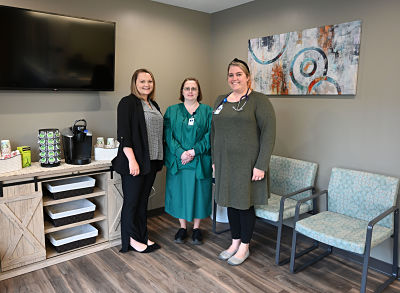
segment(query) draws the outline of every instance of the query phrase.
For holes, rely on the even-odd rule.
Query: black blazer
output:
[[[140,99],[131,93],[129,96],[122,98],[118,105],[117,112],[117,139],[120,144],[117,156],[112,161],[113,169],[120,174],[125,175],[129,175],[129,162],[123,150],[124,147],[129,147],[133,149],[137,161],[139,165],[141,175],[144,175],[150,172],[150,160],[148,140],[147,131],[142,103]],[[164,161],[157,161],[157,171],[161,170]],[[154,101],[151,101],[159,112],[160,110],[158,104]]]

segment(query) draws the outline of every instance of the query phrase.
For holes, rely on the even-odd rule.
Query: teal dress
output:
[[[202,219],[207,217],[211,214],[212,180],[211,154],[210,147],[210,137],[212,113],[212,109],[209,105],[200,104],[193,116],[187,111],[183,103],[169,106],[164,116],[165,152],[165,164],[167,168],[166,180],[165,203],[165,211],[174,217],[191,221],[196,218]],[[185,165],[181,165],[181,156],[183,152],[194,148],[195,153],[195,157],[192,161]],[[191,118],[194,118],[193,124],[190,122]]]

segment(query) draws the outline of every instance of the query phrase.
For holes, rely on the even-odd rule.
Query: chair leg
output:
[[[399,230],[398,226],[399,224],[399,212],[398,210],[394,212],[394,221],[393,250],[392,275],[391,273],[391,275],[386,281],[377,288],[375,292],[383,292],[384,289],[392,283],[398,278],[399,278],[398,265],[398,260]]]
[[[282,265],[288,262],[289,262],[290,258],[285,259],[281,264],[280,259],[280,249],[281,243],[282,229],[282,225],[283,227],[281,220],[278,224],[277,238],[276,243],[276,250],[275,261],[276,265]]]
[[[300,272],[301,271],[307,267],[312,265],[317,262],[321,260],[332,253],[332,246],[329,246],[327,250],[321,254],[308,261],[297,268],[294,269],[294,273]],[[313,246],[297,254],[296,253],[296,258],[305,254],[315,249],[316,248],[318,248],[318,243],[319,242],[315,241]]]
[[[297,233],[294,226],[293,230],[292,243],[292,244],[290,260],[290,271],[291,273],[295,273],[294,269],[295,263],[296,247]]]
[[[215,201],[213,201],[213,213],[212,226],[212,230],[215,234],[216,226],[216,213],[217,213],[216,209],[217,205]]]
[[[392,274],[395,278],[395,279],[399,278],[398,259],[399,239],[399,210],[396,210],[394,214],[394,232],[393,251],[393,257]]]
[[[398,266],[398,260],[399,230],[399,210],[394,211],[394,219],[393,252],[392,273],[390,277],[373,292],[377,292],[375,293],[381,292],[392,283],[399,277]],[[366,241],[366,245],[364,257],[362,277],[360,291],[360,293],[366,292],[367,279],[368,269],[368,264],[370,255],[372,232],[372,228],[368,227]]]
[[[370,254],[370,242],[368,242],[366,247],[364,255],[363,267],[361,283],[360,293],[365,293],[366,289],[367,278],[368,270],[368,266]]]
[[[371,241],[367,241],[369,240],[367,239],[366,247],[364,255],[363,267],[362,276],[361,282],[360,293],[365,293],[366,291],[367,282],[368,268],[369,261],[370,255]],[[396,279],[396,275],[393,275],[390,277],[374,291],[376,293],[381,292]]]
[[[279,225],[278,223],[278,231],[276,249],[275,263],[280,266],[281,266],[290,262],[291,258],[290,256],[281,260],[280,257],[280,252],[281,242],[282,232],[283,224]],[[295,258],[297,258],[312,251],[313,250],[319,247],[319,245],[318,241],[314,241],[312,245],[309,247],[295,254]]]
[[[313,264],[317,262],[332,253],[332,246],[329,246],[327,250],[321,254],[298,267],[299,268],[295,268],[295,259],[308,253],[319,247],[319,242],[315,240],[313,241],[313,245],[297,253],[296,252],[296,243],[297,233],[295,229],[294,228],[292,242],[292,247],[290,261],[290,272],[292,273],[296,273]]]
[[[214,210],[212,224],[212,229],[213,233],[218,234],[220,234],[226,232],[230,230],[229,228],[224,230],[218,231],[216,229],[216,225],[217,209],[217,204],[215,200],[214,201]]]

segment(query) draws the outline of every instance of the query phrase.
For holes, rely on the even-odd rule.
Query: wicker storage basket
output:
[[[21,155],[20,154],[11,158],[5,159],[0,159],[0,173],[3,173],[17,171],[23,168],[22,167]]]

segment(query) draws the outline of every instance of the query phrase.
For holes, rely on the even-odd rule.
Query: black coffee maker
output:
[[[65,161],[68,164],[78,165],[82,165],[91,163],[92,139],[92,133],[86,129],[87,124],[85,119],[79,119],[81,120],[76,120],[73,126],[62,130],[63,145]]]

